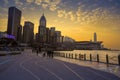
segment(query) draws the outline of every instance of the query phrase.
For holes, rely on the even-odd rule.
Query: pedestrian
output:
[[[53,59],[54,56],[54,52],[52,50],[51,52],[51,56]]]
[[[37,49],[37,57],[39,52]]]
[[[43,52],[43,57],[45,57],[45,52]]]
[[[32,52],[33,54],[34,50],[32,47]]]

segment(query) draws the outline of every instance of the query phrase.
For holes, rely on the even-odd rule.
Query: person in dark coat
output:
[[[37,55],[38,57],[39,50],[37,48]]]
[[[53,50],[52,52],[51,50],[51,58],[53,58],[54,54]]]

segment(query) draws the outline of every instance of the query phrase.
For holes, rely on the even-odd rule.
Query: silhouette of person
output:
[[[45,52],[43,52],[43,57],[45,57]]]
[[[54,56],[54,52],[52,50],[51,52],[51,56],[53,59]]]
[[[39,52],[37,49],[37,57]]]

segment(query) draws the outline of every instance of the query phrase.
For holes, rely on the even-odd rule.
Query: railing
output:
[[[71,53],[65,53],[55,52],[55,54],[54,55],[59,57],[63,57],[67,58],[80,60],[85,61],[91,61],[92,63],[92,61],[100,63],[104,63],[108,64],[119,65],[120,67],[120,55],[118,55],[118,64],[116,63],[111,63],[110,60],[109,55],[107,53],[105,57],[105,62],[101,61],[100,58],[99,54],[96,54],[96,57],[93,57],[92,54],[89,54],[89,59],[87,59],[86,54],[79,54],[73,53],[75,54]]]

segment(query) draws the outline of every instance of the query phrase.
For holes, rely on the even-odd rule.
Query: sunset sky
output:
[[[71,37],[77,41],[84,41],[93,40],[93,33],[96,32],[98,37],[98,40],[104,42],[104,46],[108,48],[116,49],[120,49],[120,0],[0,0],[0,31],[6,31],[7,26],[8,14],[8,8],[12,6],[15,6],[22,11],[22,14],[21,25],[24,26],[24,21],[30,21],[34,23],[34,32],[37,33],[38,31],[39,20],[41,16],[43,13],[43,11],[45,15],[47,20],[47,27],[56,27],[56,29],[62,31],[62,35]]]

